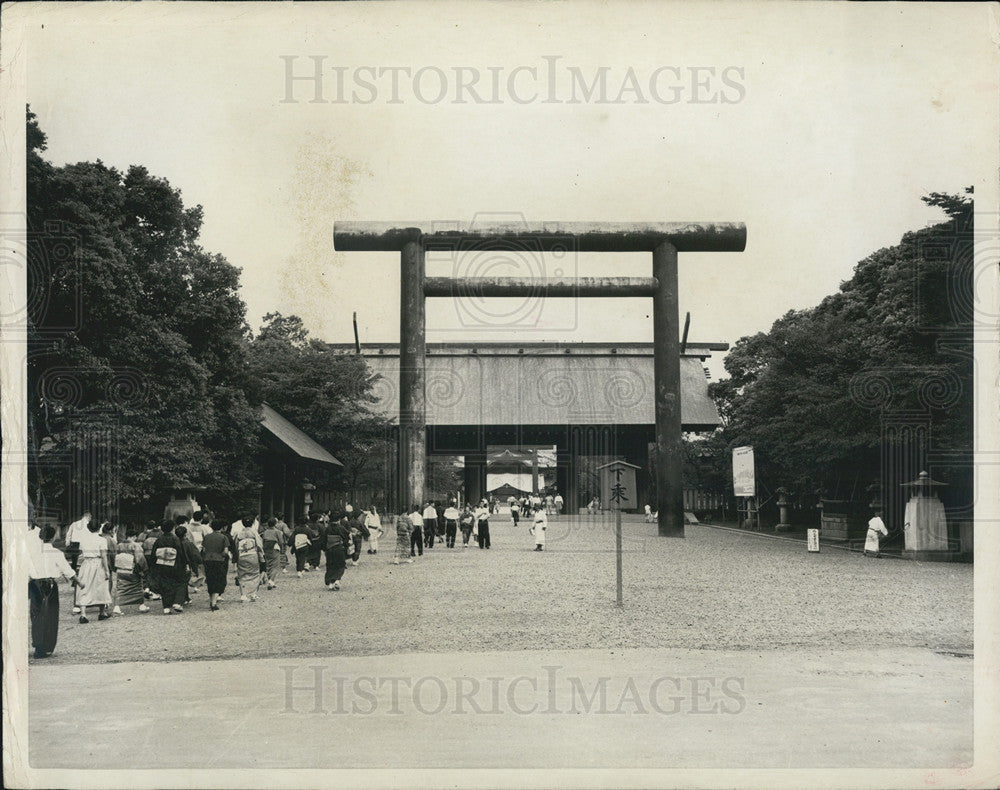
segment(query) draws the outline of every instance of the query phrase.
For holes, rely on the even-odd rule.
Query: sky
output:
[[[396,342],[399,330],[398,255],[334,251],[332,224],[344,220],[487,223],[492,217],[528,221],[745,221],[748,241],[744,253],[683,253],[679,259],[680,320],[691,311],[690,340],[730,342],[766,329],[787,310],[811,307],[849,278],[857,261],[943,216],[919,200],[930,191],[994,193],[996,177],[996,54],[987,33],[989,6],[806,3],[548,4],[220,4],[193,9],[172,4],[100,4],[33,8],[26,30],[26,96],[48,138],[48,158],[56,164],[98,159],[120,168],[139,163],[181,190],[185,204],[205,207],[202,245],[240,267],[251,327],[270,311],[301,315],[312,335],[335,343],[353,340],[351,313],[357,311],[361,342]],[[459,306],[449,300],[428,301],[428,341],[648,341],[653,339],[649,299],[532,302],[509,300]],[[559,260],[522,249],[493,264],[492,274],[650,275],[650,255],[571,254]],[[428,259],[428,274],[474,271],[483,261]],[[709,364],[714,378],[724,374],[719,354]]]

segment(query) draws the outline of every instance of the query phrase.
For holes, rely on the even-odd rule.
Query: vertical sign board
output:
[[[734,496],[739,497],[755,497],[754,449],[749,446],[733,448],[733,457],[732,459]]]
[[[813,528],[807,529],[807,548],[808,552],[820,552],[819,535],[819,529]]]
[[[746,506],[746,514],[747,522],[752,528],[757,514],[751,514],[750,500],[756,497],[755,479],[754,452],[752,446],[734,447],[732,459],[734,496],[742,498]]]
[[[632,510],[639,508],[635,498],[636,486],[636,467],[622,462],[614,462],[599,467],[600,494],[602,507],[606,509]],[[616,496],[615,485],[620,486]]]
[[[610,504],[616,513],[616,603],[620,608],[623,604],[622,559],[622,534],[621,511],[634,506],[635,494],[635,470],[641,467],[622,461],[616,461],[597,467],[600,475],[602,504]]]

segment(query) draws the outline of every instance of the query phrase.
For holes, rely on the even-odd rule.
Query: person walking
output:
[[[232,546],[229,536],[222,532],[215,531],[210,528],[208,532],[204,534],[202,544],[202,555],[206,585],[209,596],[210,610],[216,612],[219,608],[219,600],[226,587],[230,560],[232,556]]]
[[[531,529],[536,545],[535,551],[542,551],[545,544],[545,534],[547,527],[547,516],[545,507],[537,507],[534,513],[533,524]]]
[[[198,510],[193,513],[190,522],[186,525],[188,537],[192,542],[200,554],[203,537],[209,530],[205,520],[206,513],[202,510]]]
[[[277,526],[283,535],[283,543],[284,547],[281,552],[280,563],[282,573],[287,573],[289,563],[288,550],[292,545],[292,540],[293,532],[290,526],[284,521],[282,513],[278,513],[274,516],[277,520]]]
[[[466,505],[463,510],[460,517],[460,527],[462,535],[463,544],[463,549],[468,546],[474,527],[475,519],[474,514],[470,507]]]
[[[424,537],[424,541],[428,549],[432,549],[434,545],[436,535],[438,514],[433,502],[427,502],[422,514]]]
[[[297,576],[301,578],[304,572],[311,570],[308,560],[312,537],[312,531],[306,524],[298,524],[295,528],[293,534],[293,546],[292,550],[296,560],[296,568]]]
[[[117,544],[114,563],[116,577],[115,614],[121,614],[120,606],[125,605],[139,604],[138,611],[144,613],[149,611],[149,607],[145,602],[143,583],[143,578],[147,569],[146,562],[141,546],[132,532],[128,529],[124,541]]]
[[[79,623],[88,623],[87,610],[88,606],[97,606],[99,610],[98,619],[102,620],[110,618],[109,608],[112,604],[108,544],[105,538],[99,534],[100,524],[92,519],[87,526],[87,532],[80,534],[78,543],[80,551],[78,573],[81,584],[77,589],[77,604],[80,608]]]
[[[368,537],[368,529],[365,525],[365,514],[354,512],[350,516],[346,516],[341,520],[341,524],[348,530],[350,538],[350,542],[347,546],[348,555],[352,566],[357,566],[360,561],[362,544],[366,537]]]
[[[170,519],[163,519],[161,533],[153,545],[153,562],[151,574],[155,585],[161,597],[164,615],[183,612],[183,607],[180,602],[185,594],[187,570],[187,561],[181,542],[174,533],[174,524]]]
[[[402,562],[413,563],[412,550],[411,535],[413,528],[413,524],[408,513],[404,511],[396,519],[396,546],[394,556],[392,563],[397,565]]]
[[[267,589],[273,589],[277,586],[275,580],[281,569],[281,558],[284,553],[285,548],[283,532],[278,527],[277,518],[271,516],[266,527],[261,535],[267,581]]]
[[[410,557],[423,556],[423,533],[424,521],[418,504],[414,504],[409,514],[409,518],[412,525]]]
[[[209,523],[211,515],[201,510],[194,512],[190,522],[186,525],[187,531],[187,539],[193,544],[198,563],[192,570],[192,578],[189,583],[189,590],[198,590],[204,582],[203,565],[201,550],[204,536],[210,531]]]
[[[155,564],[154,546],[159,537],[163,534],[161,526],[156,521],[151,521],[149,526],[139,537],[140,542],[146,562],[147,573],[146,580],[147,584],[144,593],[147,600],[160,600],[161,596],[153,573]]]
[[[324,549],[321,536],[321,531],[325,529],[330,523],[330,515],[329,511],[320,512],[318,521],[312,521],[310,515],[310,546],[308,552],[308,559],[309,565],[306,570],[316,570],[320,567],[321,559]]]
[[[80,519],[71,523],[66,530],[64,540],[65,556],[71,568],[76,574],[79,570],[80,550],[80,541],[89,532],[88,527],[92,520],[92,514],[85,510]],[[74,591],[74,596],[72,612],[76,614],[80,614],[80,607],[76,600],[78,587]]]
[[[458,524],[460,517],[460,513],[455,505],[452,501],[444,511],[443,516],[445,520],[445,532],[446,548],[454,548],[457,534]]]
[[[880,550],[880,536],[887,536],[888,532],[882,518],[882,510],[875,510],[874,515],[869,521],[863,555],[868,556],[878,557]]]
[[[75,589],[80,583],[77,575],[70,566],[62,552],[51,545],[56,533],[55,527],[48,525],[29,538],[35,543],[29,552],[29,609],[32,645],[35,659],[47,658],[54,652],[58,634],[59,614],[58,577],[67,578]]]
[[[564,505],[564,499],[561,494],[557,492],[554,498],[555,514],[561,516]]]
[[[368,553],[373,555],[378,553],[379,543],[379,539],[384,533],[380,516],[375,505],[372,505],[365,518],[365,524],[369,531],[369,546]]]
[[[513,523],[515,527],[518,525],[520,516],[520,508],[519,504],[516,499],[512,499],[510,506],[510,512]]]
[[[67,527],[64,539],[65,551],[65,556],[74,572],[77,572],[80,551],[79,546],[80,539],[88,532],[89,525],[92,520],[92,514],[88,511],[84,511],[80,518]]]
[[[241,527],[234,531],[233,538],[236,548],[236,558],[237,579],[241,592],[241,602],[256,601],[261,581],[261,575],[260,566],[264,559],[263,548],[263,541],[257,528],[255,528],[251,519],[243,518]]]
[[[480,549],[490,549],[490,537],[489,522],[490,512],[487,501],[483,499],[480,504],[474,515],[476,520],[475,528],[478,536],[478,544]]]
[[[324,524],[320,527],[319,532],[324,549],[326,561],[324,584],[327,589],[335,591],[340,589],[340,583],[346,569],[348,551],[352,550],[353,543],[350,531],[344,524],[342,519],[337,519]]]
[[[192,590],[200,587],[202,578],[201,569],[202,561],[200,552],[190,537],[189,526],[191,522],[175,527],[175,532],[182,545],[188,569],[185,577],[184,598],[183,605],[188,606],[191,602]]]
[[[110,522],[106,521],[101,523],[100,532],[101,536],[105,541],[107,545],[107,553],[109,581],[109,592],[112,600],[110,614],[115,615],[122,615],[123,613],[118,605],[117,594],[117,577],[115,565],[115,561],[117,550],[116,528]]]

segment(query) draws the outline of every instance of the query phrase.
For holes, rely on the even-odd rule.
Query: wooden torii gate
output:
[[[658,534],[670,537],[684,537],[680,391],[680,357],[677,256],[679,252],[714,251],[742,252],[747,244],[745,223],[517,223],[440,229],[440,223],[337,222],[333,231],[334,248],[343,251],[399,251],[401,255],[401,293],[399,407],[399,503],[406,507],[424,502],[426,453],[425,338],[425,298],[475,295],[485,297],[651,297],[653,301],[654,349],[655,428],[658,463],[657,482]],[[426,276],[425,251],[475,251],[494,250],[544,252],[652,252],[652,276],[648,278],[454,278]]]

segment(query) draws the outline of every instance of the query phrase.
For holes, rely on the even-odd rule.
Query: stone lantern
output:
[[[163,519],[173,520],[178,515],[190,517],[201,508],[195,497],[197,491],[203,488],[185,483],[178,483],[173,486],[172,498],[165,507]]]
[[[778,496],[776,503],[779,509],[780,518],[778,523],[775,527],[775,532],[782,531],[791,530],[792,528],[788,518],[788,509],[790,502],[788,496],[790,492],[784,487],[780,487],[775,490]]]
[[[904,520],[904,556],[915,559],[947,559],[949,552],[946,516],[944,506],[937,495],[936,489],[947,484],[931,480],[927,472],[922,471],[916,480],[901,485],[910,489],[911,495],[905,507]]]
[[[312,492],[315,490],[316,486],[307,480],[302,483],[301,487],[303,491],[303,511],[304,519],[308,520],[312,503]]]

